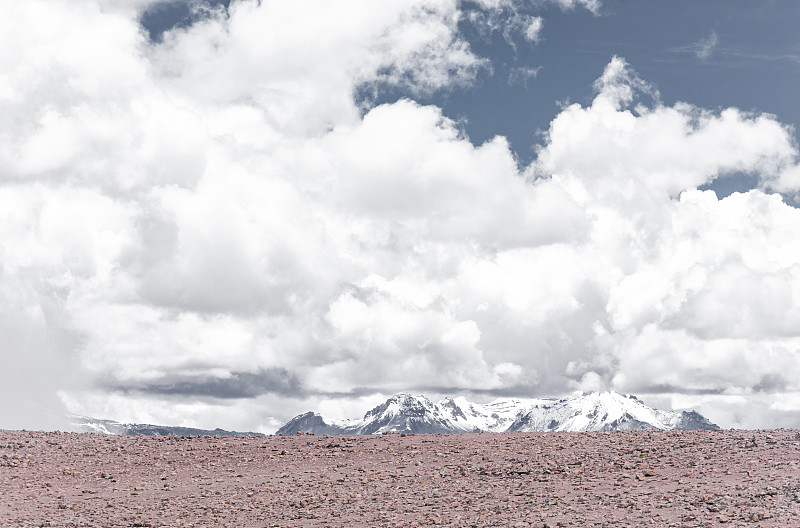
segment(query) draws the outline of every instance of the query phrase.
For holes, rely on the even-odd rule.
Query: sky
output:
[[[800,4],[790,0],[637,2],[621,0],[230,0],[28,0],[6,3],[0,23],[0,299],[0,429],[66,429],[65,412],[132,422],[271,432],[298,413],[314,409],[330,416],[356,417],[397,391],[473,398],[560,396],[593,389],[632,393],[659,409],[695,409],[724,428],[800,427],[800,154],[798,146],[800,63]]]

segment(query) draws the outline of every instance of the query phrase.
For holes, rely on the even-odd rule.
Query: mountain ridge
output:
[[[444,398],[436,404],[423,395],[415,396],[408,393],[397,393],[367,412],[361,420],[330,419],[312,411],[296,416],[277,431],[277,435],[291,435],[303,432],[318,434],[357,435],[388,433],[460,433],[505,432],[671,430],[718,429],[716,425],[695,411],[666,411],[649,407],[635,396],[609,392],[591,392],[564,398],[510,399],[500,398],[486,404],[475,403],[463,397]]]

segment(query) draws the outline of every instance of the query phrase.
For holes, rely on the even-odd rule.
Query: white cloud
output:
[[[174,98],[185,98],[185,105],[229,105],[233,102],[258,109],[267,122],[278,128],[302,134],[323,131],[328,127],[357,120],[359,111],[352,102],[352,91],[362,83],[384,82],[403,86],[417,92],[425,92],[470,81],[484,62],[471,53],[466,43],[456,36],[458,13],[456,0],[391,1],[382,3],[380,10],[367,0],[350,0],[346,2],[264,2],[245,1],[233,3],[225,16],[221,13],[185,30],[174,30],[165,35],[164,44],[156,48],[154,58],[165,83],[172,89]]]
[[[695,53],[698,58],[702,60],[708,59],[711,56],[719,41],[716,31],[712,31],[708,38],[702,40],[696,44],[696,49]]]
[[[780,173],[771,177],[766,178],[762,183],[763,187],[767,189],[783,193],[792,197],[795,203],[800,202],[800,161],[796,160],[796,164],[792,165],[785,165]]]
[[[535,5],[542,6],[550,4],[556,5],[566,11],[575,9],[580,7],[588,10],[593,13],[597,14],[602,6],[601,0],[535,0],[531,2]],[[524,3],[519,0],[475,0],[483,9],[500,9],[504,7],[509,7]]]
[[[342,4],[235,1],[227,17],[217,16],[165,35],[163,43],[147,43],[132,11],[100,8],[96,2],[30,1],[11,5],[13,20],[43,20],[31,30],[7,23],[1,32],[0,61],[8,75],[0,91],[0,263],[0,327],[8,330],[8,361],[29,384],[6,379],[6,399],[12,391],[44,407],[54,407],[55,393],[73,411],[126,420],[270,430],[293,413],[316,407],[350,411],[395,390],[532,395],[602,387],[646,393],[743,395],[754,410],[766,400],[747,396],[768,391],[781,395],[774,424],[796,405],[800,267],[798,210],[760,189],[719,199],[696,188],[736,170],[757,174],[764,189],[796,190],[797,151],[791,131],[771,116],[661,105],[655,92],[616,57],[596,83],[597,95],[589,106],[569,105],[554,119],[534,165],[521,172],[503,137],[475,147],[439,109],[406,100],[369,109],[357,108],[353,90],[381,81],[406,86],[412,94],[467,83],[484,63],[457,37],[458,3],[444,0],[347,3],[348,17],[335,17]],[[230,380],[247,377],[253,385],[247,394],[230,393]],[[706,407],[737,424],[725,404]],[[198,395],[203,383],[229,392]],[[20,423],[20,413],[5,413],[3,425]],[[164,389],[178,381],[185,394]]]
[[[602,5],[601,0],[539,0],[542,1],[549,1],[558,5],[565,10],[570,10],[579,7],[585,8],[595,14],[598,14]]]
[[[530,17],[527,21],[524,34],[527,41],[537,43],[541,38],[541,31],[543,27],[543,17]]]
[[[520,67],[516,68],[512,68],[509,73],[508,78],[508,84],[514,86],[514,85],[519,86],[528,87],[528,83],[537,77],[541,67],[532,68],[528,67]]]
[[[541,7],[541,5],[531,4],[514,0],[481,0],[476,3],[476,8],[467,11],[464,16],[487,40],[495,32],[500,32],[508,44],[516,50],[518,41],[522,40],[531,45],[535,45],[541,41],[544,24],[544,19],[540,16],[531,15],[531,8]],[[562,8],[567,8],[562,3]]]
[[[548,144],[540,153],[536,166],[543,173],[568,178],[576,193],[588,200],[601,196],[619,201],[641,200],[646,195],[676,195],[681,191],[695,188],[734,171],[757,173],[764,183],[770,181],[794,164],[797,154],[791,131],[768,115],[750,115],[731,107],[717,114],[682,103],[669,107],[657,104],[653,107],[631,106],[638,93],[649,90],[647,84],[631,74],[623,59],[614,58],[596,84],[598,93],[591,106],[586,108],[576,104],[567,107],[551,123]]]

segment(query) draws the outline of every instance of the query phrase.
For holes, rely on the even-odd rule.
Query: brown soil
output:
[[[130,437],[81,434],[0,431],[0,526],[185,527],[362,526],[366,527],[436,525],[453,526],[763,526],[800,527],[800,432],[782,431],[730,431],[426,435],[250,437]]]

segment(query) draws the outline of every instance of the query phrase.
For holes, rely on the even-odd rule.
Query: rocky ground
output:
[[[80,434],[0,431],[0,526],[119,527],[315,527],[452,526],[550,526],[761,526],[800,527],[800,433],[793,431],[720,431],[670,432],[465,434],[453,435],[310,436],[245,438],[205,437],[133,437]]]

